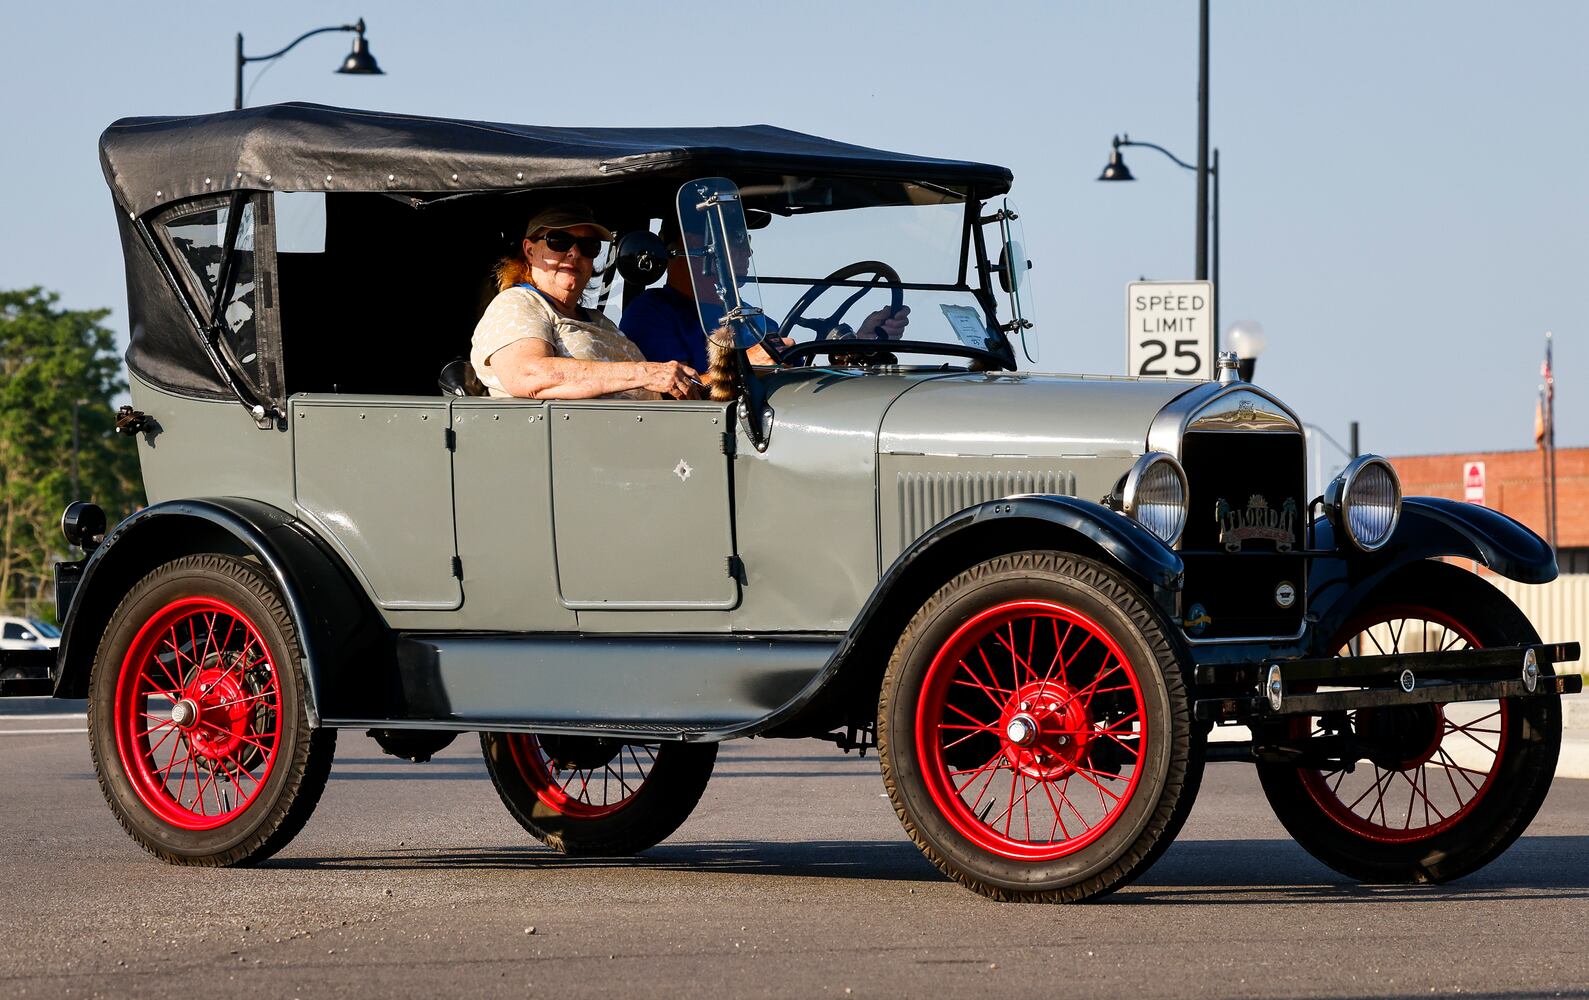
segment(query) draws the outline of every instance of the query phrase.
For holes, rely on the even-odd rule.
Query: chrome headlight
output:
[[[1121,498],[1121,510],[1167,544],[1173,547],[1179,539],[1186,525],[1189,489],[1186,474],[1177,460],[1165,452],[1149,452],[1136,461],[1127,475]]]
[[[1401,501],[1401,489],[1397,475],[1389,462],[1380,457],[1371,455],[1357,458],[1331,483],[1325,494],[1325,502],[1338,525],[1342,526],[1354,545],[1364,551],[1374,551],[1384,546],[1392,536],[1399,520]]]

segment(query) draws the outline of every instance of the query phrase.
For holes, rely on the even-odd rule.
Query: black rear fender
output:
[[[161,565],[181,556],[203,553],[225,554],[256,560],[276,584],[299,635],[309,691],[308,707],[312,724],[318,725],[322,715],[339,716],[339,705],[353,698],[363,713],[370,710],[374,687],[398,684],[390,636],[384,622],[337,557],[290,515],[266,503],[236,498],[170,501],[143,509],[116,525],[88,560],[65,618],[55,681],[56,698],[85,698],[94,655],[114,609],[137,581]]]

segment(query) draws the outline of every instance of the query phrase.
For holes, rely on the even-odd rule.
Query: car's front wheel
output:
[[[1148,867],[1174,838],[1194,798],[1203,764],[1176,655],[1158,613],[1133,584],[1099,563],[1054,552],[1026,552],[989,560],[959,575],[938,591],[916,614],[898,642],[884,679],[878,719],[878,746],[887,790],[905,829],[934,865],[967,887],[997,900],[1068,901],[1100,896],[1130,882]]]
[[[627,856],[652,848],[678,829],[696,806],[711,776],[717,753],[716,743],[642,743],[593,737],[524,733],[483,732],[481,742],[489,774],[505,806],[531,835],[556,851],[575,856]]]
[[[1478,703],[1420,704],[1354,710],[1334,719],[1307,717],[1290,720],[1286,734],[1291,740],[1351,736],[1363,754],[1349,766],[1322,770],[1279,763],[1261,763],[1257,771],[1274,813],[1300,845],[1325,864],[1353,878],[1372,883],[1443,882],[1471,873],[1495,858],[1524,831],[1542,803],[1552,782],[1561,740],[1561,705],[1556,695]],[[1525,615],[1501,593],[1470,572],[1432,561],[1399,574],[1373,594],[1333,644],[1341,656],[1441,651],[1538,642],[1538,637]]]
[[[278,851],[303,827],[324,789],[334,752],[335,731],[309,727],[299,637],[274,585],[253,565],[224,555],[197,555],[177,559],[154,570],[135,585],[111,615],[91,670],[88,712],[91,753],[103,793],[124,829],[153,855],[173,864],[212,866],[254,863]]]

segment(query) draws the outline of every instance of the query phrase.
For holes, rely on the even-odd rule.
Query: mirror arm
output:
[[[750,439],[757,452],[765,452],[768,446],[773,413],[766,403],[766,390],[749,361],[747,348],[735,348],[735,361],[743,390],[739,398],[738,409],[740,419],[745,422]]]

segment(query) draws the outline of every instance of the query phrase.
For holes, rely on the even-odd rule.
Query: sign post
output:
[[[1209,281],[1173,282],[1129,282],[1127,289],[1127,375],[1212,380],[1215,376],[1216,349],[1212,307],[1213,287]]]

